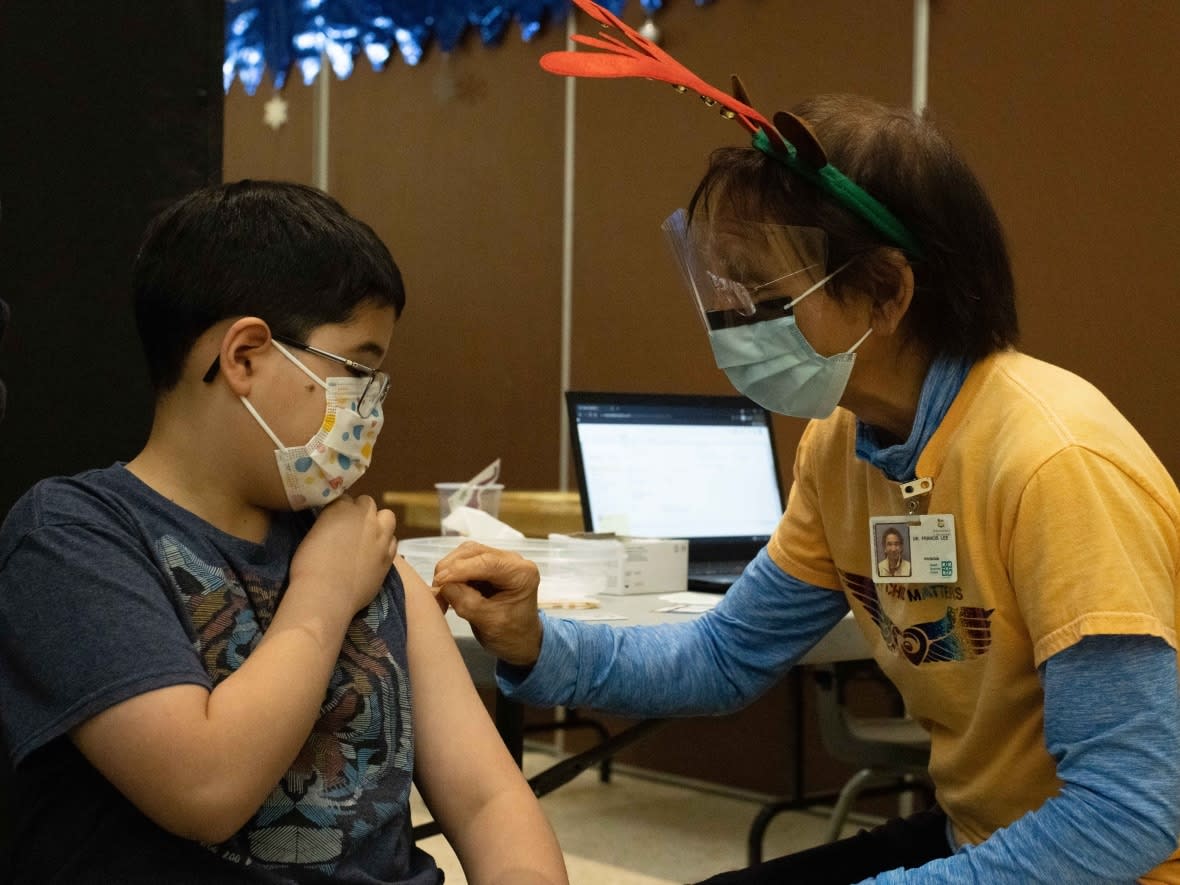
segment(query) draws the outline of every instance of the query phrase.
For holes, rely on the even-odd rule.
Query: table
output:
[[[539,490],[505,490],[501,495],[499,519],[529,537],[546,538],[550,532],[566,533],[583,531],[584,526],[579,492],[573,491]],[[421,534],[436,534],[440,531],[438,493],[431,491],[387,491],[382,496],[383,505],[394,510],[398,518],[399,527]]]
[[[539,491],[505,491],[501,497],[500,519],[530,537],[547,537],[550,532],[575,532],[583,529],[580,497],[577,492],[543,490]],[[587,749],[554,764],[528,781],[536,796],[543,796],[594,766],[603,764],[629,745],[659,727],[667,720],[650,718],[637,723]],[[587,620],[606,611],[624,618],[606,622],[619,626],[652,625],[690,619],[697,615],[655,611],[667,604],[656,593],[626,596],[599,596],[600,609],[583,612],[551,611],[555,615]],[[384,492],[382,501],[397,512],[399,526],[414,534],[433,534],[439,531],[438,493],[434,491]],[[802,665],[865,659],[870,655],[863,636],[849,613],[801,660]],[[474,682],[495,687],[495,659],[476,642],[469,624],[452,611],[447,613],[447,621]],[[496,727],[518,766],[523,756],[524,706],[507,698],[496,687],[494,713]],[[802,797],[803,769],[803,682],[797,675],[793,683],[793,722],[796,751],[794,763],[797,799]],[[413,828],[415,840],[439,833],[439,829],[432,821]]]
[[[691,614],[658,612],[654,609],[667,605],[656,593],[627,596],[599,596],[600,608],[583,613],[552,611],[553,616],[586,619],[596,613],[608,612],[625,616],[625,620],[605,621],[615,626],[638,626],[668,623],[697,617]],[[869,649],[852,615],[848,613],[801,661],[802,665],[866,659],[869,655]],[[469,624],[452,611],[447,611],[447,620],[466,665],[475,683],[495,686],[495,658],[483,649],[475,639]],[[503,696],[497,688],[494,714],[497,726],[510,752],[519,764],[523,754],[523,706]],[[606,756],[600,755],[580,770],[584,770]],[[631,733],[629,728],[619,736]]]
[[[612,757],[629,745],[663,725],[665,719],[648,719],[639,722],[579,753],[558,762],[531,778],[529,783],[535,795],[542,796],[566,783],[585,771]],[[654,610],[668,604],[657,593],[626,596],[598,596],[600,608],[579,612],[554,611],[549,614],[577,619],[587,619],[605,612],[624,616],[624,620],[605,621],[616,626],[654,625],[695,618],[694,614],[659,612]],[[802,665],[866,659],[870,651],[850,612],[801,660]],[[450,610],[445,616],[474,683],[494,686],[495,659],[478,644],[468,623]],[[497,687],[495,699],[494,718],[497,728],[518,766],[523,758],[524,706],[504,696]],[[796,733],[795,784],[802,785],[803,748],[802,681],[796,679],[794,695],[794,728]],[[436,834],[440,830],[431,822],[414,827],[415,840]]]
[[[595,614],[606,612],[625,616],[625,620],[614,620],[605,622],[617,626],[642,626],[677,622],[695,617],[691,614],[659,612],[654,609],[669,605],[656,594],[638,594],[627,596],[598,596],[600,609],[566,612],[555,610],[547,612],[550,616],[592,620]],[[864,659],[869,656],[869,649],[850,612],[801,660],[804,665]],[[476,683],[494,684],[495,659],[482,648],[475,639],[469,623],[451,611],[447,611],[447,621]]]

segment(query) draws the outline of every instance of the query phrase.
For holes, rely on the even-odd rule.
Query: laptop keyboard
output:
[[[747,563],[743,560],[736,561],[702,562],[690,564],[687,577],[687,589],[691,590],[715,593],[724,593],[729,587],[741,574]]]
[[[737,576],[741,574],[748,563],[742,559],[734,561],[710,562],[693,563],[689,565],[688,572],[690,576],[698,577],[719,576]]]

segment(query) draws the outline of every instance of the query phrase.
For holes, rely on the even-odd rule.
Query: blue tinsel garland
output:
[[[375,70],[381,70],[396,50],[408,65],[418,64],[429,41],[435,40],[443,51],[453,50],[469,27],[477,28],[485,45],[497,45],[514,18],[519,24],[523,40],[530,40],[549,19],[563,22],[569,10],[569,0],[226,0],[226,40],[223,70],[224,88],[228,92],[235,78],[241,80],[248,94],[254,94],[269,67],[276,88],[282,89],[291,66],[297,66],[305,83],[310,84],[318,74],[325,55],[338,78],[350,76],[356,55],[363,53]],[[628,0],[600,0],[602,4],[620,16]],[[664,0],[639,0],[649,14],[662,7]],[[700,6],[709,0],[694,0]]]

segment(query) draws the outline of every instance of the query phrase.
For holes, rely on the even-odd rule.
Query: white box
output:
[[[580,542],[595,545],[601,544],[622,545],[621,563],[622,569],[621,582],[611,582],[601,591],[603,595],[631,595],[665,593],[684,591],[687,585],[688,541],[684,539],[663,539],[619,536],[609,533],[583,533],[567,535],[549,535],[554,540],[567,538]]]
[[[687,589],[688,541],[684,539],[657,539],[624,537],[624,589],[621,595],[676,592]]]

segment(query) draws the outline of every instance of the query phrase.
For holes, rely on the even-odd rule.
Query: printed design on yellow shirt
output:
[[[879,592],[884,592],[893,597],[910,601],[924,601],[930,598],[961,598],[961,593],[955,593],[937,584],[938,594],[925,592],[936,588],[915,587],[911,585],[877,585],[868,577],[840,571],[841,580],[853,598],[860,603],[878,628],[888,648],[895,653],[903,655],[915,665],[961,661],[977,658],[987,653],[991,645],[991,616],[995,610],[976,607],[948,605],[943,616],[939,619],[906,626],[894,622],[882,608]]]

